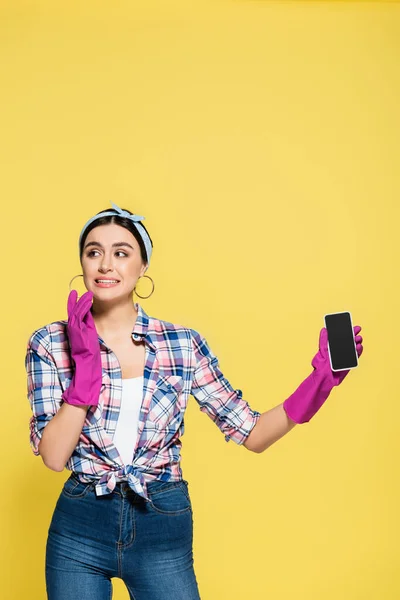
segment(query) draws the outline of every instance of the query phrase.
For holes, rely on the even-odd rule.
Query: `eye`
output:
[[[89,257],[93,256],[94,251],[95,252],[99,252],[95,250],[90,251],[87,255]],[[122,251],[117,251],[116,254],[120,254],[120,253],[124,255],[125,256],[129,256],[128,254]]]

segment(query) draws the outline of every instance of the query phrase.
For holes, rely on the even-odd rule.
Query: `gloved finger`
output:
[[[363,340],[362,336],[356,336],[355,339],[356,343],[361,343]]]
[[[74,290],[71,290],[68,297],[67,306],[68,318],[70,318],[74,308],[75,308],[77,296],[77,291],[73,289]]]
[[[76,317],[80,320],[82,320],[84,316],[88,311],[90,308],[92,304],[93,293],[92,291],[88,291],[82,295],[79,299],[76,306],[75,313]]]
[[[84,314],[83,321],[88,328],[93,330],[97,330],[96,329],[94,321],[93,316],[90,309]]]
[[[319,353],[324,360],[327,356],[328,342],[328,337],[327,330],[326,328],[322,328],[320,332],[319,343]]]
[[[357,344],[356,348],[358,356],[359,357],[360,357],[363,351],[363,346],[358,344]]]
[[[354,325],[353,331],[354,329],[354,334],[357,335],[361,330],[362,329],[361,326],[357,326],[359,325],[355,326]]]

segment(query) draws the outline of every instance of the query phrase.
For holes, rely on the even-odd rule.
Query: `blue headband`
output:
[[[119,216],[127,218],[133,222],[144,244],[146,250],[148,267],[149,265],[152,252],[152,245],[149,237],[145,229],[139,222],[140,221],[144,220],[145,217],[139,215],[131,214],[127,211],[123,210],[111,201],[112,206]],[[87,221],[82,230],[79,237],[79,248],[81,241],[82,237],[88,225],[97,219],[107,215],[116,216],[116,213],[111,211],[106,211],[96,215]]]

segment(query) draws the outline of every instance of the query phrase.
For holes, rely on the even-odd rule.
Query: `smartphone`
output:
[[[358,357],[352,320],[350,312],[339,312],[324,315],[324,321],[328,336],[328,349],[331,367],[332,371],[339,371],[352,369],[358,367]]]

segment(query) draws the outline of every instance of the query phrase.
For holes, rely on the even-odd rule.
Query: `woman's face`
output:
[[[131,294],[138,280],[146,270],[147,266],[142,260],[139,245],[134,236],[124,227],[111,223],[94,227],[87,236],[84,245],[82,256],[82,265],[84,282],[88,291],[92,291],[95,297],[102,300],[113,299]],[[102,286],[95,282],[100,279],[118,280],[117,285]]]

